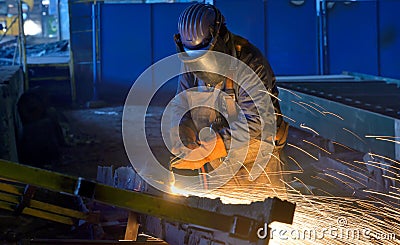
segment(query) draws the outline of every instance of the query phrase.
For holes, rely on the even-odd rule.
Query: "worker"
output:
[[[232,33],[227,29],[224,16],[214,5],[197,3],[186,8],[181,14],[178,21],[178,33],[174,37],[177,48],[188,72],[181,74],[178,82],[177,95],[181,93],[180,99],[175,101],[176,115],[184,114],[178,121],[179,141],[173,148],[172,152],[175,156],[171,165],[172,169],[199,169],[206,172],[211,172],[221,167],[226,159],[243,158],[238,169],[230,180],[223,184],[221,188],[228,187],[245,187],[250,189],[267,188],[271,189],[271,193],[285,193],[282,162],[280,155],[287,138],[288,124],[283,120],[278,97],[278,91],[274,74],[269,63],[259,50],[246,39]],[[221,69],[236,70],[232,66],[232,62],[217,62],[213,60],[213,55],[206,54],[218,52],[243,62],[255,72],[257,79],[241,79],[239,75],[238,81],[214,72],[200,71],[190,71],[190,61],[204,60],[199,63],[208,64],[216,64]],[[272,132],[266,133],[259,111],[264,109],[269,100],[272,111],[265,110],[268,118],[273,118],[274,122]],[[258,87],[262,89],[251,90],[251,95],[244,88]],[[246,125],[246,131],[242,125],[244,120]],[[216,104],[225,106],[214,108]],[[268,145],[272,146],[272,150],[268,150]],[[230,107],[232,101],[236,104]],[[274,135],[273,141],[269,135]],[[235,145],[233,141],[241,143]]]

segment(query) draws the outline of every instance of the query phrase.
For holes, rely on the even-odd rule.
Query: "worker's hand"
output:
[[[209,141],[205,141],[201,142],[199,146],[191,151],[180,159],[174,162],[171,166],[172,168],[183,169],[192,169],[192,170],[201,168],[206,163],[219,158],[227,156],[227,152],[225,146],[221,137],[219,134],[216,134],[216,137]]]
[[[199,146],[196,143],[197,136],[196,138],[196,133],[193,128],[187,125],[183,124],[179,126],[179,137],[183,144],[187,147],[191,149],[193,148],[193,150],[197,146]]]
[[[178,158],[178,157],[182,158],[185,155],[189,154],[191,150],[193,150],[199,147],[199,146],[200,145],[195,142],[190,142],[192,143],[188,143],[185,145],[181,143],[180,144],[178,143],[174,146],[172,147],[171,152],[174,155]]]
[[[169,149],[174,156],[173,159],[174,160],[188,154],[190,151],[198,147],[200,147],[199,146],[196,141],[196,132],[186,123],[187,124],[182,124],[177,126],[170,129],[170,141],[172,144]]]

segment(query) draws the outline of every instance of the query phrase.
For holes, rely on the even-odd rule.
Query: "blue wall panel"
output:
[[[377,9],[376,2],[355,2],[351,4],[338,3],[328,10],[328,18],[327,22],[328,28],[328,35],[329,69],[330,73],[335,74],[340,73],[345,70],[348,71],[366,73],[374,75],[378,75],[378,60],[377,27]]]
[[[101,11],[101,39],[100,37],[102,81],[104,83],[111,83],[115,85],[131,86],[136,78],[147,68],[151,65],[151,46],[150,5],[146,4],[103,4]]]
[[[179,3],[169,4],[163,3],[165,4],[152,4],[152,35],[153,63],[171,55],[176,54],[176,49],[174,40],[173,35],[177,33],[177,24],[180,13],[187,7],[191,4],[185,3]],[[176,93],[177,83],[177,77],[167,82],[157,93],[154,99],[154,103],[159,104],[165,104],[169,102]]]
[[[183,3],[165,4],[152,4],[152,17],[153,33],[152,37],[153,55],[153,63],[161,59],[176,53],[175,43],[173,39],[173,35],[177,33],[177,24],[180,13],[187,7],[191,4]]]
[[[126,94],[131,86],[140,74],[152,64],[166,57],[176,53],[175,44],[173,40],[173,36],[177,31],[177,20],[182,10],[186,8],[190,4],[169,4],[161,3],[159,4],[106,4],[102,5],[101,21],[101,60],[102,82],[105,93],[110,93],[110,84],[112,89],[118,89],[119,93]],[[177,84],[177,79],[173,79],[164,86],[157,95],[156,103],[162,103],[175,94]],[[149,81],[149,88],[154,85]]]
[[[266,1],[266,35],[267,39],[266,46],[267,55],[272,67],[277,75],[300,75],[317,74],[317,23],[315,5],[315,1],[306,1],[302,6],[296,6],[289,3],[289,1]]]
[[[400,1],[396,0],[389,1],[379,1],[379,20],[380,24],[379,28],[380,32],[380,39],[379,43],[380,45],[379,49],[380,53],[380,66],[381,76],[390,77],[400,79],[400,16],[399,18]]]
[[[225,17],[228,29],[234,33],[243,37],[247,39],[260,49],[264,54],[265,50],[265,36],[264,5],[264,1],[260,0],[250,0],[246,1],[236,0],[216,0],[215,4],[220,10]]]
[[[130,87],[138,76],[153,63],[176,52],[173,36],[177,31],[177,22],[180,12],[190,4],[182,3],[163,4],[102,4],[101,17],[101,35],[100,39],[102,80],[104,84],[115,84]],[[215,0],[216,4],[226,18],[227,26],[231,31],[248,39],[265,53],[277,75],[300,75],[317,74],[318,57],[317,52],[317,20],[315,6],[315,1],[306,1],[302,6],[294,6],[288,1],[274,1],[252,0],[248,1],[232,0]],[[400,22],[396,11],[400,6],[400,2],[395,0],[380,0],[378,9],[376,1],[354,2],[348,5],[338,2],[328,12],[328,44],[329,68],[330,74],[340,73],[344,70],[400,78]],[[82,31],[87,28],[90,20],[87,5],[71,7],[84,25],[79,30],[79,23],[72,18],[71,25],[73,30]],[[76,44],[80,43],[81,49],[89,51],[89,43],[80,42],[82,35],[74,34],[70,39]],[[176,79],[167,84],[163,89],[168,97],[175,92]],[[89,33],[84,35],[88,38]]]

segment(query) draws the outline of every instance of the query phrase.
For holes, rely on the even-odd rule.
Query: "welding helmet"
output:
[[[213,51],[228,54],[229,50],[227,46],[227,39],[230,35],[226,35],[225,18],[214,5],[198,3],[190,6],[183,11],[180,16],[178,22],[178,29],[179,33],[174,36],[175,42],[182,61],[191,69],[204,71],[195,71],[194,74],[199,78],[208,83],[217,83],[223,79],[220,75],[210,72],[205,72],[212,70],[213,67],[227,65],[219,63],[215,57],[214,52],[208,52]],[[225,34],[220,33],[224,30]]]

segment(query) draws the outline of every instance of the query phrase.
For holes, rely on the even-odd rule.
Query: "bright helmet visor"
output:
[[[182,61],[195,61],[202,58],[202,57],[206,55],[206,54],[209,50],[209,47],[207,47],[203,49],[191,49],[184,47],[184,52],[186,55],[185,59]]]
[[[175,40],[179,52],[178,56],[185,65],[187,72],[193,72],[202,80],[213,83],[214,82],[218,82],[222,80],[220,75],[222,71],[229,68],[227,63],[217,58],[220,57],[220,52],[225,53],[225,46],[221,39],[217,38],[212,40],[205,46],[200,47],[192,48],[187,47],[182,44],[179,34],[175,35]]]
[[[184,48],[185,52],[181,53],[180,57],[184,64],[188,66],[191,71],[202,71],[215,72],[221,67],[218,63],[217,58],[215,54],[216,52],[208,50],[209,49],[192,50],[190,49]]]

